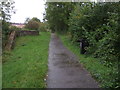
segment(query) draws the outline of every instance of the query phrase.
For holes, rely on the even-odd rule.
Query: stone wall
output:
[[[21,30],[17,31],[17,36],[23,36],[30,35],[34,36],[35,35],[39,35],[39,31],[32,30],[28,31],[29,30]]]
[[[16,36],[17,37],[23,36],[30,35],[34,36],[39,35],[39,31],[31,30],[32,31],[24,30],[14,31],[16,30],[12,31],[11,32],[9,36],[8,41],[5,47],[5,50],[9,51],[13,48],[14,48]]]
[[[8,41],[5,47],[5,50],[9,51],[13,48],[15,39],[16,37],[16,31],[12,31],[9,36]]]

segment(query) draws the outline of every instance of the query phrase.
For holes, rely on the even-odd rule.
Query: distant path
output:
[[[72,53],[66,48],[65,47],[62,43],[60,39],[54,34],[52,34],[51,37],[51,41],[49,47],[49,62],[48,66],[49,70],[48,70],[47,87],[50,88],[98,88],[98,84],[97,83],[91,76],[82,66],[82,65],[78,63],[78,60],[74,54]]]

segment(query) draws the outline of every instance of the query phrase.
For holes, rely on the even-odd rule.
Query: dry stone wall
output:
[[[21,30],[17,31],[17,36],[23,36],[30,35],[34,36],[35,35],[39,35],[39,31],[31,30],[32,31],[24,30]]]

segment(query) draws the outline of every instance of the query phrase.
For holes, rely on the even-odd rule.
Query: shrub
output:
[[[114,78],[114,83],[113,83],[108,87],[119,87],[118,82],[119,81],[118,76],[118,67],[117,67],[119,62],[118,61],[120,58],[120,47],[119,49],[120,41],[120,33],[119,28],[120,26],[118,22],[119,17],[118,13],[120,8],[120,4],[118,3],[96,3],[98,4],[90,3],[81,3],[77,5],[76,5],[73,11],[70,15],[69,24],[69,31],[71,35],[71,39],[74,43],[75,42],[80,39],[85,38],[89,42],[89,46],[87,48],[87,54],[91,54],[93,56],[97,58],[100,58],[101,61],[99,61],[105,64],[105,65],[109,67],[113,67],[113,72],[111,75],[112,81]]]
[[[9,29],[12,30],[20,30],[22,29],[15,26],[10,26]]]
[[[2,21],[2,48],[4,49],[5,44],[6,44],[9,33],[9,28],[10,24],[8,22],[4,21]]]
[[[27,28],[31,30],[38,30],[39,26],[39,23],[36,21],[30,21],[26,24],[25,28]]]
[[[39,31],[46,32],[47,30],[46,24],[42,22],[41,22],[39,27]]]

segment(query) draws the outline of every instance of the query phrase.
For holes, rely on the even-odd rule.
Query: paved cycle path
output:
[[[98,83],[92,78],[90,74],[78,61],[77,57],[64,46],[59,38],[56,34],[52,33],[51,36],[51,40],[49,46],[49,52],[48,69],[47,86],[49,88],[98,88]]]

